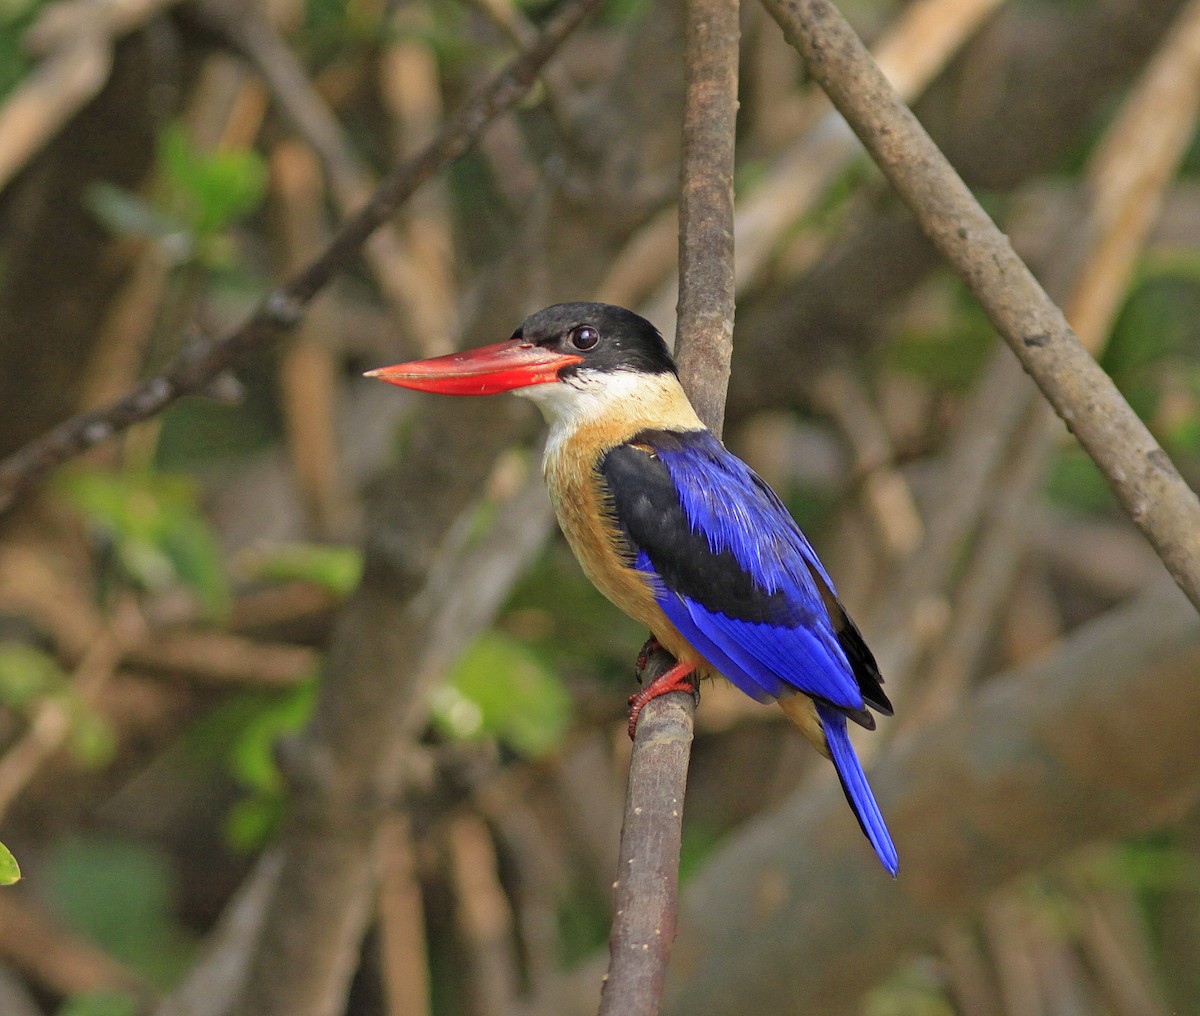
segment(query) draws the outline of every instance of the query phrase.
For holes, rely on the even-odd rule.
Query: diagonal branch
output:
[[[414,159],[397,169],[380,184],[360,211],[340,228],[318,257],[269,294],[242,327],[218,342],[194,340],[164,373],[149,380],[118,401],[102,409],[74,416],[0,462],[0,512],[10,507],[17,496],[54,467],[139,422],[154,417],[186,395],[203,394],[223,371],[235,366],[297,323],[309,302],[338,273],[354,263],[368,237],[432,177],[467,152],[478,137],[496,118],[516,105],[529,90],[543,66],[597,4],[599,0],[569,0],[538,38],[485,85]]]
[[[1200,604],[1200,503],[1151,434],[1073,332],[1063,316],[878,69],[853,30],[830,0],[763,0],[791,44],[801,53],[808,69],[841,112],[940,252],[958,271],[997,328],[1058,413],[1096,463],[1132,519],[1143,530],[1171,574],[1195,606]]]
[[[733,186],[739,31],[738,0],[690,0],[687,6],[685,95],[680,210],[680,271],[678,360],[681,378],[701,418],[717,433],[721,430],[731,358],[734,311]],[[610,938],[611,960],[600,1003],[601,1016],[653,1014],[659,1011],[674,936],[682,812],[692,738],[694,699],[679,693],[652,699],[640,718],[632,756],[617,879],[614,886],[614,921]],[[664,671],[668,654],[656,652],[650,670]]]
[[[1128,291],[1138,255],[1191,134],[1200,97],[1200,4],[1185,9],[1091,156],[1086,173],[1087,212],[1079,230],[1060,244],[1063,250],[1082,239],[1086,246],[1078,275],[1064,301],[1067,316],[1086,348],[1096,356],[1103,349],[1122,299]],[[997,483],[1005,487],[1004,500],[1030,501],[1029,491],[1041,478],[1047,456],[1060,434],[1055,417],[1004,350],[997,350],[964,418],[966,424],[950,446],[940,487],[944,495],[932,499],[926,541],[906,563],[871,624],[880,634],[874,649],[890,680],[907,685],[924,651],[915,619],[947,586],[954,569],[960,565],[965,537],[986,513]],[[972,637],[960,623],[953,623],[949,642]],[[1027,478],[1025,493],[1013,491],[1011,477],[1018,473]],[[1043,467],[1024,461],[1031,457],[1043,459]],[[955,611],[970,598],[955,597]],[[933,702],[936,691],[926,690],[926,702]],[[1031,416],[1043,418],[1039,427],[1030,423]],[[951,709],[954,703],[943,697],[940,704]],[[943,669],[937,664],[927,674]]]

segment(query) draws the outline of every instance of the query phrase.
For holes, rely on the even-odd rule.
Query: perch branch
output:
[[[739,31],[738,0],[689,0],[687,9],[680,215],[679,363],[681,378],[704,423],[720,434],[730,367],[734,313],[733,184]],[[673,693],[653,700],[642,713],[633,750],[614,899],[610,965],[600,1001],[600,1016],[653,1014],[659,1011],[674,936],[682,813],[693,731],[694,699]],[[663,653],[655,653],[652,669],[671,659]]]
[[[8,509],[19,494],[50,469],[139,422],[155,416],[186,395],[204,393],[221,372],[240,363],[252,351],[260,348],[297,323],[310,300],[339,272],[354,261],[369,236],[421,186],[445,166],[463,155],[490,123],[522,99],[545,64],[594,7],[598,0],[570,0],[531,46],[519,54],[482,89],[438,133],[416,158],[397,169],[382,182],[361,210],[338,230],[318,258],[269,294],[251,317],[238,329],[218,342],[194,340],[163,374],[154,377],[118,401],[102,409],[74,416],[0,462],[0,511]]]
[[[878,69],[853,30],[830,0],[763,0],[791,44],[800,52],[808,69],[841,112],[937,248],[957,270],[1030,375],[1094,461],[1135,523],[1143,530],[1177,583],[1194,605],[1200,607],[1200,502],[1150,433],[1079,340],[1062,315]]]

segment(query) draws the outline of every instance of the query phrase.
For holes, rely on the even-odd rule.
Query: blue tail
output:
[[[830,707],[818,702],[817,708],[825,733],[829,749],[847,799],[854,811],[861,827],[888,872],[895,878],[898,870],[898,856],[882,815],[849,739],[846,716]]]

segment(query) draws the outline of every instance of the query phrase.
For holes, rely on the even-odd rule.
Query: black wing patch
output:
[[[771,593],[760,587],[727,548],[714,553],[705,534],[692,530],[669,471],[650,448],[627,444],[612,448],[600,462],[600,469],[617,523],[634,546],[644,551],[667,588],[728,617],[748,622],[795,626],[805,621],[782,593]]]
[[[894,712],[893,707],[881,686],[883,680],[874,657],[853,620],[819,573],[810,568],[810,573],[828,610],[836,637],[849,663],[864,701],[883,715],[892,716]]]

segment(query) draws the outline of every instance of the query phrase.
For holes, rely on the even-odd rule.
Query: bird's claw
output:
[[[631,740],[635,738],[638,720],[642,711],[651,700],[665,694],[680,691],[689,693],[699,702],[699,688],[693,677],[695,664],[677,663],[645,687],[629,698],[629,710],[628,733]]]

